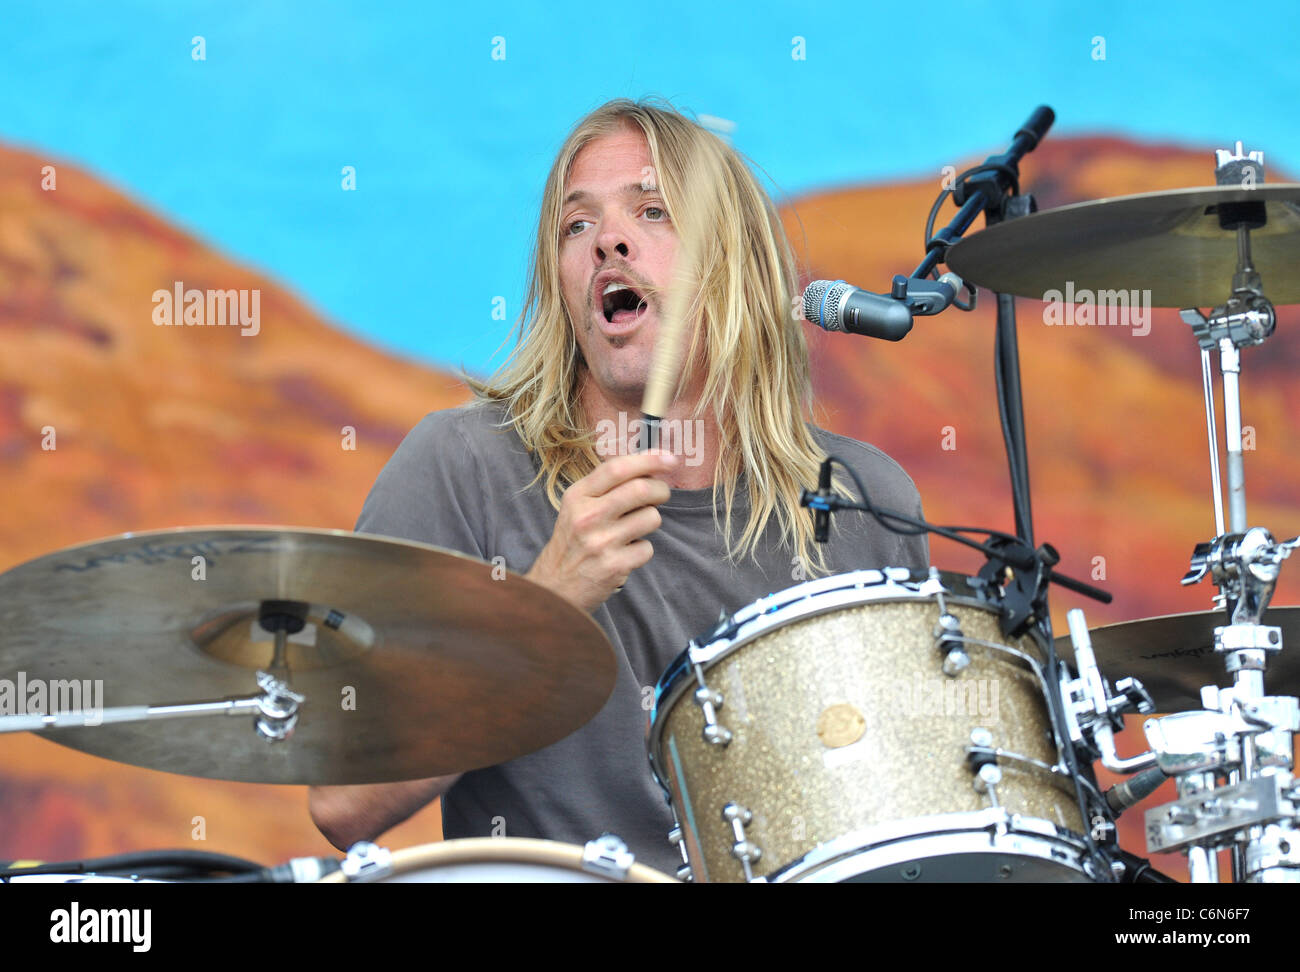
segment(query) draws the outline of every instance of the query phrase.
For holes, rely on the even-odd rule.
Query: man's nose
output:
[[[595,253],[598,263],[603,263],[613,255],[617,254],[625,259],[629,258],[631,252],[629,241],[629,235],[618,220],[605,221],[594,241]]]

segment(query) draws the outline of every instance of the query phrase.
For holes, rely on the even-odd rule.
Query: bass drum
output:
[[[1001,634],[997,598],[978,578],[889,567],[822,578],[761,599],[724,620],[676,659],[658,683],[648,742],[651,767],[670,799],[679,827],[671,834],[694,881],[1094,881],[1072,777],[1064,770],[1047,708],[1043,652],[1032,638],[1009,639]]]
[[[585,846],[545,840],[501,837],[460,839],[415,846],[390,852],[370,844],[352,849],[342,869],[322,878],[319,883],[381,882],[386,883],[681,883],[657,870],[621,857],[627,849],[594,841]]]

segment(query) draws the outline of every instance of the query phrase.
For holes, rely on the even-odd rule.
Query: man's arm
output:
[[[525,576],[589,612],[595,609],[653,554],[649,542],[641,538],[659,527],[657,505],[668,500],[672,490],[655,478],[675,466],[675,457],[655,452],[611,459],[566,490],[553,535]],[[435,413],[406,438],[377,480],[358,522],[357,531],[413,538],[486,559],[481,540],[486,512],[480,474],[473,489],[458,488],[453,462],[474,460],[471,448],[451,422],[451,416]],[[309,809],[314,823],[334,846],[344,849],[359,840],[373,840],[450,790],[461,774],[398,783],[309,788]]]
[[[395,783],[366,785],[309,787],[309,809],[313,822],[330,843],[344,852],[357,841],[373,841],[386,831],[410,818],[413,814],[444,794],[459,779],[461,774]]]
[[[378,476],[356,524],[356,532],[415,540],[484,558],[483,541],[486,511],[481,489],[469,489],[459,484],[466,480],[483,479],[472,449],[458,423],[461,417],[456,410],[431,413],[408,434]],[[332,845],[345,850],[358,840],[374,840],[447,792],[461,775],[454,775],[384,784],[308,787],[308,802],[312,821]]]

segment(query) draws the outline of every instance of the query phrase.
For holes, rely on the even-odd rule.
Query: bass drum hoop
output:
[[[460,868],[478,864],[517,865],[535,875],[514,879],[520,883],[546,883],[545,872],[569,872],[576,878],[592,882],[607,881],[611,883],[680,883],[675,879],[647,865],[632,863],[623,879],[583,867],[583,846],[563,842],[529,838],[488,837],[457,839],[412,846],[393,851],[389,871],[383,877],[368,879],[377,883],[401,883],[406,875],[433,868]],[[335,884],[351,883],[341,871],[335,871],[316,883]],[[480,880],[494,883],[512,880],[495,870],[490,876],[486,871]]]
[[[950,870],[953,864],[982,866],[986,862],[1003,865],[1006,870],[984,880],[1009,880],[1017,869],[1032,867],[1038,872],[1033,880],[1060,880],[1062,874],[1079,883],[1096,883],[1088,864],[1086,845],[1080,836],[1049,821],[1026,818],[994,807],[972,813],[954,813],[912,818],[849,833],[824,844],[766,877],[769,883],[839,883],[847,881],[896,881],[884,872],[895,868],[901,880],[925,883],[936,879],[924,871],[950,867],[949,874],[940,881],[965,883],[981,879],[971,874],[969,866],[960,873]],[[909,865],[920,865],[913,876],[901,872]]]

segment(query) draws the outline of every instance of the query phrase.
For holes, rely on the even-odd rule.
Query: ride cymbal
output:
[[[293,622],[277,673],[305,696],[292,737],[272,743],[255,734],[251,715],[189,717],[43,731],[52,741],[113,760],[170,772],[248,782],[298,784],[374,783],[443,775],[503,762],[556,742],[595,716],[611,693],[617,673],[612,646],[593,618],[544,588],[493,565],[430,545],[338,531],[271,527],[212,527],[128,534],[45,555],[0,574],[0,678],[52,684],[55,679],[102,685],[102,706],[177,704],[259,695],[255,672],[272,666],[276,638],[259,620],[268,610]]]
[[[1238,187],[1187,188],[1090,201],[1035,213],[989,227],[957,242],[947,253],[947,265],[963,278],[997,292],[1044,300],[1049,292],[1150,291],[1150,306],[1185,308],[1218,306],[1228,298],[1237,264],[1236,230],[1220,228],[1219,211],[1226,204],[1261,203],[1267,222],[1250,233],[1251,254],[1266,296],[1275,304],[1300,303],[1300,184],[1273,184],[1249,189]]]

